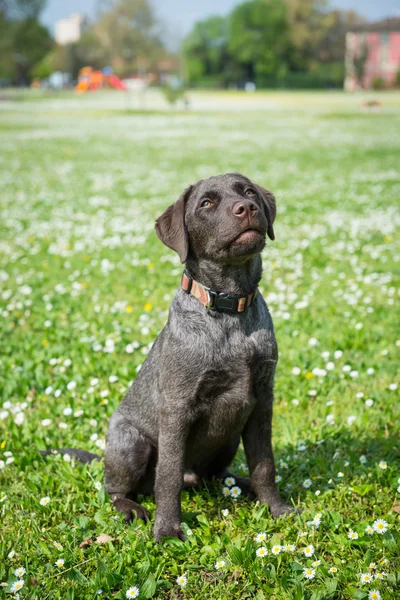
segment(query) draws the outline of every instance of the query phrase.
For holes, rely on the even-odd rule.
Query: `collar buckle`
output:
[[[234,313],[238,312],[238,305],[239,297],[227,293],[219,292],[209,289],[208,288],[207,293],[208,302],[206,308],[207,311],[216,311],[230,313]],[[246,302],[247,305],[247,299]]]

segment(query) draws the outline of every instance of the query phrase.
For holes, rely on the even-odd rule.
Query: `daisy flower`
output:
[[[224,484],[229,487],[230,487],[234,486],[236,482],[234,478],[232,477],[227,477],[226,479],[225,477]]]
[[[365,530],[365,531],[368,535],[372,535],[374,531],[373,527],[369,525],[368,525]]]
[[[229,514],[229,510],[227,509],[223,509],[221,512],[224,517],[227,517]]]
[[[65,562],[64,559],[61,558],[59,559],[54,563],[55,565],[55,566],[59,567],[59,568],[63,566]]]
[[[14,575],[17,577],[21,578],[26,572],[25,568],[23,567],[19,567],[14,571]]]
[[[348,533],[348,538],[352,540],[355,540],[359,538],[358,533],[353,531],[354,530],[350,530]]]
[[[241,489],[237,486],[235,486],[230,489],[230,494],[234,499],[238,498],[241,493]]]
[[[219,569],[224,567],[226,563],[225,562],[224,560],[219,560],[221,561],[217,561],[214,566],[215,566],[215,569]]]
[[[367,461],[367,459],[365,455],[361,455],[359,458],[359,460],[361,464],[365,464]]]
[[[63,548],[63,547],[59,542],[55,541],[54,540],[53,545],[57,550],[62,550]]]
[[[95,486],[96,490],[101,490],[102,486],[101,482],[98,481],[94,483],[94,488]]]
[[[312,564],[313,567],[318,567],[321,563],[321,561],[319,560],[315,560],[317,561],[313,561]]]
[[[266,533],[262,532],[256,535],[255,541],[258,543],[264,542],[266,539]]]
[[[176,583],[180,586],[182,587],[186,585],[187,583],[187,577],[185,575],[181,575],[176,579]]]
[[[222,494],[225,496],[229,496],[230,494],[230,488],[226,487],[223,487],[222,490]]]
[[[382,534],[386,532],[388,527],[388,523],[385,520],[381,519],[377,519],[373,524],[373,528],[377,533]]]
[[[371,570],[375,570],[377,565],[376,564],[375,562],[371,562],[369,566],[370,571]]]
[[[386,576],[386,573],[384,572],[376,572],[375,575],[375,579],[384,580],[385,576]]]
[[[349,416],[347,419],[347,424],[350,425],[354,424],[356,420],[356,416]]]
[[[283,549],[287,552],[294,552],[296,550],[296,546],[292,544],[287,544],[283,546]]]
[[[49,504],[50,502],[50,497],[47,496],[40,499],[40,504],[43,506],[45,506]]]
[[[314,546],[311,544],[309,545],[303,549],[303,552],[306,557],[309,557],[313,555],[315,551]]]
[[[311,479],[307,479],[305,480],[304,480],[303,484],[302,484],[305,489],[306,487],[306,489],[310,487],[311,487],[312,483]]]
[[[381,462],[380,460],[378,467],[379,465],[379,468],[383,470],[387,469],[387,462],[382,460]]]
[[[19,591],[23,588],[24,584],[25,583],[23,579],[21,579],[14,582],[11,588],[11,592],[15,593]]]
[[[365,584],[366,583],[371,583],[373,580],[373,578],[371,574],[367,573],[363,573],[361,574],[360,575],[360,579],[361,583]]]
[[[371,600],[381,600],[381,595],[379,591],[375,590],[371,590],[368,595],[368,599]]]
[[[327,571],[330,573],[337,573],[338,569],[337,568],[333,566],[334,567],[332,567]]]
[[[273,545],[271,549],[272,554],[276,555],[280,554],[280,553],[282,549],[281,545]]]
[[[131,586],[126,592],[126,598],[134,598],[138,597],[139,593],[139,589],[135,586]]]
[[[308,567],[304,568],[303,573],[305,577],[306,578],[311,580],[312,579],[315,577],[315,570],[311,568],[306,568]]]
[[[256,553],[257,557],[261,557],[261,558],[267,555],[268,553],[267,549],[265,547],[261,547],[257,549]]]

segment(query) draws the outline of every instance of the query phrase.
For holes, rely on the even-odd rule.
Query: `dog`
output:
[[[201,478],[226,477],[242,437],[251,479],[235,477],[243,491],[254,493],[260,502],[268,504],[273,518],[293,510],[280,496],[275,483],[275,469],[271,438],[274,375],[278,358],[278,350],[271,317],[266,304],[257,288],[262,272],[261,252],[266,244],[266,236],[274,240],[273,224],[276,216],[276,202],[272,193],[239,174],[229,173],[206,179],[188,187],[182,194],[156,221],[156,234],[165,245],[177,252],[185,268],[181,284],[171,304],[167,323],[159,335],[130,389],[110,419],[105,448],[105,487],[115,507],[129,522],[134,516],[147,520],[149,512],[137,502],[137,495],[155,493],[156,511],[153,534],[157,540],[165,536],[184,539],[181,523],[181,490],[183,485],[196,485]]]
[[[242,437],[251,479],[234,476],[243,493],[255,495],[262,504],[268,504],[272,517],[278,517],[293,510],[280,496],[275,483],[275,467],[271,439],[274,378],[278,355],[272,320],[266,304],[257,288],[262,274],[261,252],[266,245],[266,236],[275,240],[273,225],[276,214],[276,202],[272,193],[236,172],[203,179],[190,187],[156,220],[155,229],[160,240],[177,253],[185,267],[180,286],[171,304],[167,323],[157,338],[130,389],[110,419],[105,448],[105,487],[115,507],[128,522],[135,517],[148,521],[149,513],[138,501],[138,495],[155,494],[156,512],[153,533],[157,541],[164,536],[185,539],[181,526],[181,490],[183,486],[196,486],[202,479],[223,478],[231,475],[228,469]],[[61,449],[87,463],[99,456],[81,450]]]

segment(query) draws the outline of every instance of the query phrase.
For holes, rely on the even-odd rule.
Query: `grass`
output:
[[[142,598],[319,600],[379,597],[399,597],[399,532],[400,496],[398,366],[398,263],[400,254],[395,232],[398,224],[400,95],[378,95],[383,107],[374,113],[361,110],[364,96],[340,94],[197,94],[191,96],[194,112],[164,111],[151,95],[146,112],[133,110],[115,94],[78,98],[67,95],[4,104],[0,117],[0,174],[2,217],[0,224],[0,384],[1,534],[0,597],[9,597],[15,581],[24,580],[20,600],[123,598],[134,585]],[[126,526],[112,508],[103,488],[102,463],[87,466],[57,457],[41,458],[38,449],[68,446],[102,452],[109,417],[122,398],[167,317],[169,303],[179,283],[182,268],[173,252],[162,246],[154,234],[153,221],[192,182],[210,175],[236,170],[274,191],[277,197],[276,240],[265,250],[262,289],[273,316],[279,349],[273,434],[280,492],[304,513],[272,521],[266,508],[242,498],[225,497],[218,482],[181,493],[187,542],[171,539],[157,545],[151,536],[151,523]],[[388,524],[384,533],[365,531],[379,518]],[[242,450],[233,464],[237,474],[247,471]],[[272,553],[273,546],[295,545],[295,550]],[[154,500],[146,497],[144,504],[154,517]],[[361,583],[360,574],[372,574],[372,583]],[[188,583],[179,587],[176,579],[184,574]],[[266,557],[256,555],[260,546],[268,550]],[[311,557],[303,552],[308,545],[315,547]],[[305,568],[314,569],[313,579],[307,579]]]

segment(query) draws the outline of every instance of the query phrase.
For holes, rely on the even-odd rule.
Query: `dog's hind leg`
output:
[[[136,501],[136,495],[141,492],[140,488],[147,475],[148,468],[152,462],[151,458],[154,453],[154,449],[151,443],[137,430],[135,426],[122,415],[115,413],[110,419],[105,452],[105,487],[116,509],[124,514],[125,521],[132,521],[135,513],[137,517],[147,521],[149,517],[149,512]]]

